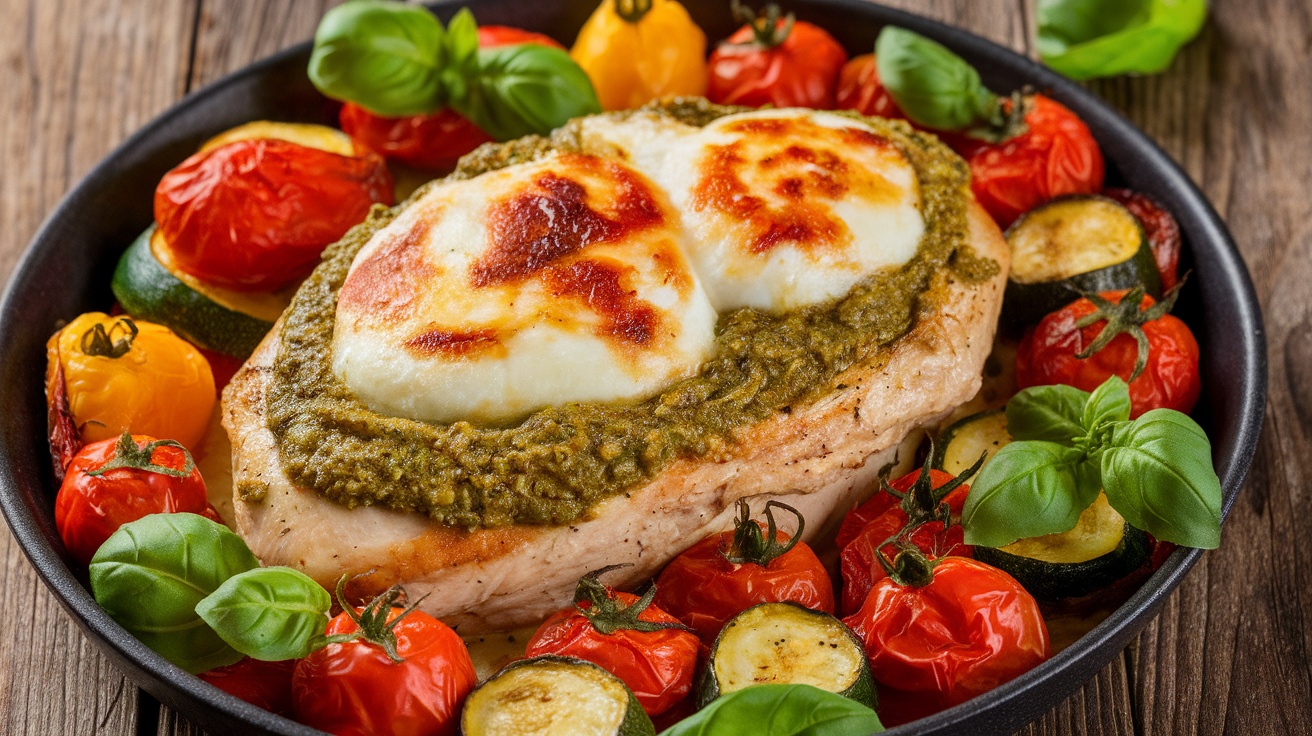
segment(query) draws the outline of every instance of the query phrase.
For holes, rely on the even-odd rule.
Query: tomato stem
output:
[[[726,550],[721,550],[721,555],[730,562],[736,564],[754,564],[766,567],[775,559],[789,552],[799,543],[805,526],[804,516],[793,507],[774,500],[768,501],[765,508],[767,528],[764,534],[759,524],[752,517],[750,506],[746,499],[739,499],[736,503],[736,518],[732,545]],[[797,520],[796,531],[786,543],[781,543],[778,538],[779,530],[773,514],[773,508],[781,508],[793,514]]]
[[[1027,90],[1017,90],[1008,97],[1001,97],[982,87],[983,93],[977,101],[977,116],[983,123],[967,129],[964,135],[990,143],[1000,143],[1028,132],[1027,114],[1033,109],[1032,93]]]
[[[617,15],[623,20],[629,23],[634,24],[640,22],[645,15],[652,9],[653,0],[614,0],[614,8]]]
[[[1150,344],[1141,326],[1160,318],[1171,311],[1187,278],[1187,274],[1159,300],[1147,309],[1141,309],[1146,287],[1142,285],[1134,287],[1117,302],[1113,302],[1096,293],[1080,293],[1097,308],[1094,312],[1078,319],[1075,323],[1076,328],[1082,329],[1102,321],[1107,322],[1092,342],[1074,357],[1081,359],[1087,359],[1102,350],[1116,337],[1122,334],[1129,334],[1135,339],[1138,347],[1134,369],[1127,381],[1131,383],[1139,377],[1146,368],[1150,353]]]
[[[987,458],[987,453],[982,453],[976,463],[939,488],[934,488],[931,470],[928,463],[922,466],[912,487],[904,494],[900,494],[889,486],[887,480],[880,478],[883,490],[901,499],[900,509],[908,516],[908,525],[914,527],[933,520],[943,521],[945,526],[950,515],[950,509],[944,502],[945,498],[977,473],[982,467]],[[933,438],[929,439],[928,457],[934,457],[935,451]]]
[[[668,629],[691,631],[689,627],[677,622],[664,623],[640,620],[640,616],[651,604],[656,594],[656,586],[653,582],[639,599],[628,605],[621,604],[610,587],[601,583],[598,578],[605,573],[631,566],[626,564],[608,566],[590,572],[579,579],[575,594],[575,609],[588,620],[595,630],[604,635],[609,635],[619,629],[643,632],[651,632]]]
[[[778,4],[768,3],[760,14],[736,0],[732,0],[731,9],[734,19],[745,24],[752,29],[753,39],[747,43],[754,44],[766,49],[772,49],[784,43],[790,35],[795,23],[795,15],[791,12],[784,16]]]
[[[120,437],[110,460],[99,468],[86,470],[86,474],[95,477],[116,469],[128,468],[175,477],[188,477],[195,468],[194,458],[181,443],[171,439],[155,440],[143,445],[137,445],[130,433],[125,431]],[[166,446],[178,448],[183,452],[185,460],[183,468],[178,469],[158,464],[153,461],[153,454],[156,449]]]
[[[88,355],[116,359],[126,354],[131,348],[133,342],[139,331],[133,320],[127,317],[121,317],[107,330],[102,323],[96,323],[81,336],[81,350]],[[115,332],[122,332],[121,336],[115,338]]]
[[[357,626],[357,630],[350,633],[319,637],[314,648],[319,648],[326,645],[361,640],[371,643],[382,648],[392,662],[398,664],[404,661],[399,655],[394,629],[404,618],[417,609],[427,595],[408,605],[404,588],[398,584],[393,586],[373,599],[358,612],[345,598],[345,586],[348,575],[343,575],[336,585],[336,600],[343,611]],[[394,607],[404,607],[401,613],[389,621],[389,615]]]

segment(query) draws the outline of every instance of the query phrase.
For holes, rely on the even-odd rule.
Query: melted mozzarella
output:
[[[924,230],[918,177],[901,151],[858,120],[836,114],[806,110],[763,110],[721,117],[703,128],[684,125],[654,114],[636,113],[626,118],[595,117],[583,121],[583,144],[596,152],[624,158],[667,191],[689,234],[689,255],[715,307],[722,311],[743,307],[781,311],[838,298],[874,272],[905,263],[915,254]]]
[[[515,165],[471,179],[436,185],[360,249],[339,295],[333,346],[334,372],[375,412],[429,421],[507,422],[543,407],[571,402],[633,400],[656,392],[675,379],[693,374],[714,348],[715,312],[685,256],[679,220],[663,194],[641,175],[619,162],[581,155],[557,155],[532,163]]]

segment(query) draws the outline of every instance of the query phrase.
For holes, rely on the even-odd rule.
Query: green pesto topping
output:
[[[837,301],[773,315],[745,308],[721,315],[717,325],[717,352],[698,373],[637,404],[575,403],[539,410],[511,428],[490,428],[459,421],[448,425],[380,415],[369,410],[331,371],[331,349],[338,292],[358,251],[409,203],[388,210],[381,207],[324,253],[323,261],[299,291],[285,315],[267,403],[268,421],[289,480],[346,506],[373,505],[421,513],[449,525],[470,528],[525,524],[566,524],[583,516],[598,502],[646,482],[677,458],[721,457],[735,440],[735,432],[828,392],[836,376],[854,364],[882,360],[881,349],[911,329],[918,311],[933,305],[935,274],[947,267],[960,279],[978,281],[996,274],[997,263],[974,256],[967,245],[967,168],[947,147],[899,122],[863,119],[902,150],[919,175],[926,229],[917,254],[904,266],[874,275]],[[578,128],[571,123],[549,138],[534,137],[483,147],[466,158],[450,178],[461,179],[559,151],[578,151]],[[702,100],[669,103],[653,108],[694,126],[743,109],[714,106]]]

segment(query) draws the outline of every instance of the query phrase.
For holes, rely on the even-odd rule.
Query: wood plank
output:
[[[6,163],[6,176],[0,178],[0,272],[6,279],[20,253],[49,210],[110,148],[172,103],[182,94],[195,8],[193,2],[119,4],[113,0],[0,0],[0,15],[11,30],[0,36],[0,57],[6,68],[6,83],[0,87],[0,159]],[[6,613],[0,622],[0,729],[7,734],[135,734],[137,690],[85,639],[41,583],[6,529],[0,531],[0,605]]]

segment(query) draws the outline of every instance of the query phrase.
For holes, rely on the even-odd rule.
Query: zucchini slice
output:
[[[1010,573],[1037,601],[1048,602],[1085,596],[1109,585],[1139,569],[1149,560],[1151,548],[1147,534],[1129,524],[1107,501],[1105,494],[1099,494],[1097,500],[1082,513],[1075,527],[1067,532],[1024,539],[1000,548],[974,547],[975,559]]]
[[[254,139],[270,139],[281,140],[312,148],[318,149],[344,156],[356,155],[359,151],[358,147],[351,137],[342,131],[326,126],[314,124],[277,122],[262,120],[243,124],[228,130],[206,141],[199,150],[204,151],[238,141]]]
[[[955,476],[972,467],[985,452],[991,458],[1000,448],[1013,441],[1007,430],[1005,409],[999,408],[967,416],[951,425],[941,433],[935,445],[935,453],[930,466]]]
[[[1058,198],[1023,215],[1005,234],[1012,253],[1011,270],[1004,297],[1003,318],[1010,325],[1023,327],[1032,324],[1078,298],[1076,292],[1096,292],[1130,288],[1142,284],[1150,295],[1160,297],[1160,278],[1149,242],[1137,218],[1125,207],[1107,198],[1092,194]]]
[[[111,288],[122,307],[131,316],[166,325],[175,332],[199,347],[243,359],[250,355],[287,305],[293,290],[273,294],[236,292],[207,285],[173,266],[167,245],[153,224],[128,249],[120,259],[112,279]]]
[[[465,736],[652,736],[655,732],[652,722],[627,686],[615,676],[598,666],[580,659],[546,655],[511,663],[473,690],[465,702],[461,718],[461,733]]]
[[[720,696],[759,684],[807,684],[845,696],[873,709],[877,707],[877,693],[863,646],[847,626],[833,616],[789,602],[759,604],[745,610],[727,623],[715,640],[705,667],[695,687],[698,709]]]

